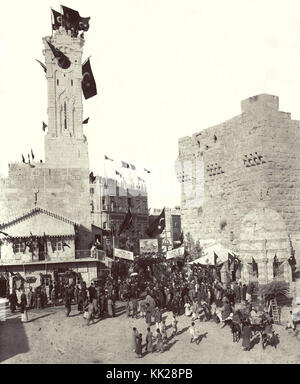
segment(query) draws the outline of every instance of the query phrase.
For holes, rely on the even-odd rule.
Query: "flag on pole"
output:
[[[28,153],[28,162],[30,165],[30,155]]]
[[[25,159],[22,153],[22,162],[25,163]]]
[[[71,30],[71,36],[73,37],[77,37],[79,26],[80,17],[79,12],[73,9],[69,8],[65,6],[61,6],[63,10],[63,23],[66,30]]]
[[[47,123],[46,125],[43,121],[42,123],[43,125],[42,124],[42,129],[45,133],[47,127]]]
[[[145,180],[138,176],[138,180],[144,183],[145,183]]]
[[[63,69],[66,69],[70,67],[71,63],[69,58],[58,49],[53,46],[48,40],[47,42],[54,56],[58,61],[58,65]]]
[[[136,170],[136,167],[132,164],[130,164],[130,168],[133,170]]]
[[[217,262],[218,256],[214,251],[214,265],[217,265]]]
[[[33,152],[32,148],[31,151],[32,160],[34,160],[35,157],[33,153]]]
[[[132,215],[130,208],[129,208],[127,213],[120,227],[118,235],[120,235],[123,231],[128,229],[132,226],[133,222],[133,218]]]
[[[121,173],[120,173],[117,171],[115,171],[115,174],[121,177],[122,177]]]
[[[105,155],[104,157],[106,161],[107,160],[114,161],[114,160]]]
[[[10,235],[2,231],[0,231],[0,233],[4,235],[5,236],[10,237]]]
[[[164,208],[159,216],[150,224],[148,229],[146,231],[149,237],[155,237],[160,234],[162,233],[165,228],[165,208]]]
[[[83,121],[82,124],[87,124],[89,120],[89,117]]]
[[[148,173],[148,174],[152,173],[150,171],[145,168],[144,167],[144,171]]]
[[[88,57],[88,59],[82,66],[82,88],[85,99],[88,99],[96,95],[97,95],[97,89],[95,80],[92,71],[90,63],[90,59]]]
[[[229,252],[228,255],[228,268],[230,268],[230,266],[232,263],[233,261],[234,263],[234,258]]]
[[[51,8],[54,22],[52,25],[53,30],[58,30],[61,25],[62,27],[63,21],[63,15],[59,12]]]
[[[182,245],[184,241],[184,235],[182,230],[181,233],[181,234],[179,238],[180,241],[180,245]]]
[[[90,17],[81,17],[80,15],[79,24],[79,30],[81,30],[85,31],[85,32],[89,30],[89,23]]]
[[[95,183],[94,182],[96,179],[96,175],[95,177],[92,171],[89,175],[89,179],[91,183]]]
[[[47,68],[46,68],[45,64],[43,64],[40,60],[36,59],[35,59],[42,67],[45,73],[47,72]]]
[[[70,245],[65,242],[64,243],[63,241],[62,246],[65,247],[71,248]]]
[[[121,163],[122,167],[127,168],[129,169],[130,167],[131,166],[127,163],[123,161],[121,161]]]

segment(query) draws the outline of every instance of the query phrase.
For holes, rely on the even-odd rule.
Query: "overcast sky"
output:
[[[91,55],[91,63],[98,89],[98,95],[84,102],[84,118],[90,117],[90,123],[83,127],[89,143],[90,168],[97,174],[102,170],[104,153],[114,159],[127,161],[137,166],[137,174],[148,181],[149,207],[173,206],[180,204],[180,186],[175,177],[174,163],[178,153],[178,138],[189,135],[239,114],[241,100],[260,93],[270,93],[280,96],[280,110],[291,112],[294,119],[300,119],[300,0],[84,0],[70,0],[62,4],[78,10],[83,17],[91,16],[89,31],[85,34],[86,42],[83,59]],[[7,163],[21,160],[21,154],[27,155],[32,148],[37,158],[44,159],[44,134],[41,128],[43,120],[47,123],[47,85],[43,70],[34,59],[43,61],[41,37],[51,35],[50,7],[59,11],[61,2],[55,1],[15,1],[1,3],[0,52],[0,104],[1,108],[0,157],[0,173],[7,174]],[[142,171],[144,167],[152,171],[149,176]]]

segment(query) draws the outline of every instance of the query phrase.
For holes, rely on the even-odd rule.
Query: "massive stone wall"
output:
[[[181,167],[177,174],[182,183],[182,225],[184,233],[189,233],[193,239],[202,242],[214,240],[221,241],[237,251],[243,250],[243,242],[248,241],[247,236],[241,239],[241,233],[245,234],[244,227],[247,223],[246,216],[250,214],[252,223],[261,228],[259,239],[275,238],[279,243],[273,246],[272,256],[283,248],[279,244],[286,244],[284,248],[287,255],[291,250],[286,239],[290,234],[299,262],[300,216],[300,165],[299,142],[300,138],[299,121],[292,120],[289,113],[279,111],[279,100],[277,96],[263,94],[244,100],[241,104],[242,110],[241,114],[221,124],[211,127],[193,135],[179,139],[179,159]],[[257,209],[266,209],[265,213],[256,215]],[[271,220],[267,228],[262,222]],[[244,257],[250,259],[250,250]],[[280,234],[278,230],[278,220],[280,220]],[[271,215],[269,210],[273,211],[277,214]]]

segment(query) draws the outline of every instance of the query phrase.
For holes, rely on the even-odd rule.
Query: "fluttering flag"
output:
[[[79,26],[80,17],[79,12],[73,9],[69,8],[65,6],[62,6],[63,12],[63,24],[66,30],[70,30],[71,32],[71,36],[73,37],[77,37]]]
[[[164,208],[158,217],[150,224],[148,230],[147,228],[146,232],[149,237],[155,237],[160,234],[162,233],[165,228],[165,208]]]
[[[22,153],[22,162],[25,163],[25,159]]]
[[[94,182],[96,179],[96,175],[95,177],[92,171],[89,175],[89,179],[91,183],[95,183]]]
[[[232,263],[233,261],[234,263],[234,258],[229,252],[228,255],[228,268],[230,268],[230,266]]]
[[[138,176],[138,180],[144,183],[145,183],[145,180]]]
[[[88,124],[89,118],[89,117],[83,121],[82,124]]]
[[[118,235],[119,235],[124,231],[128,229],[132,226],[133,222],[133,219],[132,214],[130,208],[129,208],[127,213],[120,227]]]
[[[104,157],[106,161],[107,160],[114,161],[114,160],[105,155]]]
[[[10,235],[2,231],[0,231],[0,233],[4,235],[5,236],[10,237]]]
[[[295,266],[297,264],[296,261],[294,254],[292,254],[288,259],[288,261],[291,267],[292,265],[292,267]]]
[[[120,176],[121,177],[122,177],[121,173],[120,173],[117,171],[115,171],[116,175]]]
[[[71,248],[70,245],[65,242],[64,243],[63,241],[62,246],[65,247]]]
[[[47,127],[47,126],[48,125],[43,122],[42,129],[45,133]]]
[[[148,174],[152,173],[150,171],[145,168],[144,167],[144,171],[148,173]]]
[[[180,245],[182,245],[184,241],[184,235],[182,230],[181,233],[181,234],[179,238],[180,241]]]
[[[53,46],[48,40],[47,42],[54,56],[58,61],[58,65],[63,69],[66,69],[70,67],[71,63],[69,58],[63,53],[58,49]]]
[[[121,161],[121,163],[122,167],[127,168],[129,169],[130,167],[131,166],[127,163],[123,161]]]
[[[136,167],[132,164],[130,164],[130,168],[133,170],[136,170]]]
[[[35,59],[42,67],[45,73],[47,72],[47,68],[46,68],[45,64],[43,64],[40,60],[36,59]]]
[[[217,265],[217,262],[218,256],[214,251],[214,265]]]
[[[28,153],[28,162],[30,165],[30,155]]]
[[[82,88],[85,99],[88,99],[96,95],[97,95],[97,89],[95,80],[92,71],[90,63],[90,59],[88,57],[88,59],[82,66]]]
[[[80,15],[79,24],[79,30],[81,30],[85,31],[85,32],[89,30],[89,23],[90,17],[81,17]]]
[[[63,23],[63,15],[59,12],[56,11],[52,9],[53,21],[55,22],[52,25],[52,29],[54,30],[58,30],[61,25],[62,27]]]
[[[31,151],[32,160],[34,160],[35,157],[33,153],[33,152],[32,148]]]

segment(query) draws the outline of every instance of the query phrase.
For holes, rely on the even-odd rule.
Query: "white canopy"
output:
[[[203,256],[189,263],[190,264],[196,264],[198,263],[204,265],[215,265],[214,258],[215,253],[218,256],[216,261],[216,265],[219,265],[228,260],[228,254],[234,255],[235,253],[227,248],[220,244],[215,244],[205,248],[202,250]]]

